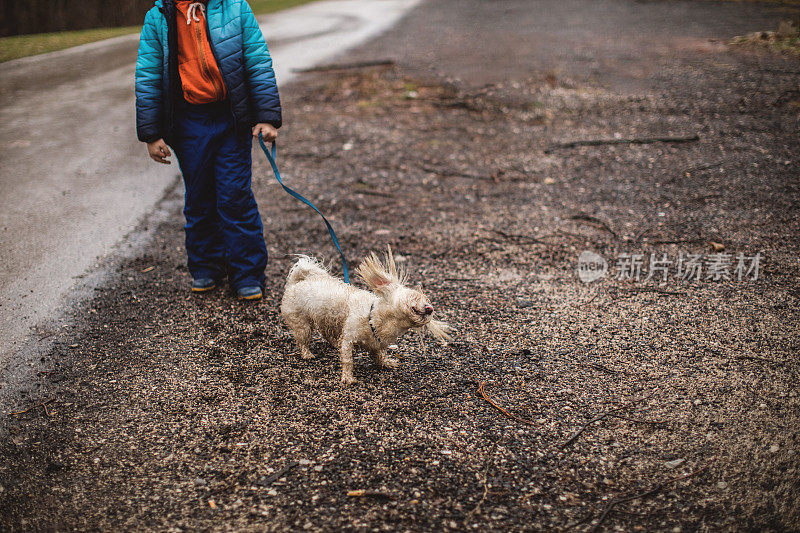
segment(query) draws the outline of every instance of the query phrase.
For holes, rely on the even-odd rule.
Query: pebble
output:
[[[323,470],[323,466],[322,465],[318,465],[314,467],[314,471],[319,472],[321,472]]]
[[[298,462],[299,465],[304,466],[310,465],[312,461],[311,461],[307,459],[300,459]]]
[[[771,453],[775,453],[779,450],[779,446],[775,444],[774,443],[771,447],[770,445],[769,452]]]
[[[716,483],[717,488],[723,490],[727,488],[728,486],[728,484],[726,482],[722,481]]]
[[[278,493],[277,492],[275,489],[271,489],[266,493],[270,496],[277,496]]]

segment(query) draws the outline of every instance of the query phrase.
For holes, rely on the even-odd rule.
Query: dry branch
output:
[[[330,64],[317,66],[308,68],[296,69],[292,69],[293,72],[298,73],[323,72],[337,70],[341,70],[365,68],[380,66],[394,66],[396,61],[389,59],[382,59],[380,60],[376,60],[348,63]]]
[[[519,417],[511,413],[492,400],[485,392],[485,382],[481,382],[478,387],[478,391],[485,401],[486,401],[506,416],[521,423],[532,426],[536,424],[532,421]]]
[[[709,466],[705,466],[691,473],[671,479],[659,484],[652,488],[644,492],[620,498],[616,498],[610,501],[591,531],[597,531],[610,512],[618,505],[626,502],[651,496],[657,493],[670,484],[693,477],[707,470]]]
[[[627,138],[588,139],[583,139],[556,144],[545,150],[545,153],[552,153],[555,149],[562,148],[572,148],[582,146],[617,145],[624,144],[650,144],[662,142],[665,143],[684,143],[697,141],[701,138],[697,134],[686,136],[667,136],[649,137]]]
[[[603,413],[595,417],[585,424],[578,430],[562,445],[562,449],[568,447],[594,423],[607,418],[615,414],[628,409],[650,397],[652,394],[630,402],[622,406]]]
[[[588,214],[584,213],[579,213],[570,217],[572,220],[576,220],[583,221],[591,223],[598,225],[610,233],[616,238],[618,238],[617,233],[610,227],[608,223],[598,218]]]

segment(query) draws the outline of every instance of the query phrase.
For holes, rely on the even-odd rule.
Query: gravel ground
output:
[[[447,14],[449,33],[468,32],[482,16],[490,39],[507,40],[514,26],[523,42],[530,24],[547,24],[546,16],[521,10],[525,2],[501,2],[519,16],[496,23],[485,3],[444,0],[425,4],[390,34],[352,54],[353,59],[395,55],[399,67],[315,73],[283,94],[288,114],[278,159],[286,178],[332,218],[351,262],[390,243],[431,297],[439,317],[457,327],[456,341],[444,347],[409,336],[398,347],[404,363],[397,371],[378,371],[363,353],[356,360],[357,386],[341,388],[336,353],[319,340],[311,363],[296,358],[291,337],[277,315],[282,285],[294,252],[335,257],[322,223],[281,191],[258,155],[255,184],[271,255],[266,300],[245,306],[224,289],[198,298],[188,293],[179,209],[158,230],[142,255],[120,267],[116,281],[77,311],[73,332],[58,337],[28,411],[6,417],[0,452],[0,528],[8,530],[86,529],[341,530],[692,530],[795,530],[800,527],[798,305],[800,100],[798,59],[715,46],[668,49],[671,61],[644,78],[630,77],[636,57],[607,57],[612,68],[597,80],[539,68],[510,73],[506,46],[497,46],[496,69],[489,49],[481,80],[437,34],[433,44],[423,38]],[[714,242],[730,254],[762,255],[759,280],[679,280],[672,269],[667,282],[618,280],[615,259],[624,253],[712,255]],[[701,34],[711,3],[649,2],[634,9],[697,18],[692,31]],[[566,140],[696,135],[692,142],[563,147]],[[576,277],[577,257],[589,249],[610,261],[611,274],[590,285]],[[731,33],[753,7],[726,4],[713,23]],[[600,20],[596,34],[615,29]],[[180,203],[179,190],[164,202]]]

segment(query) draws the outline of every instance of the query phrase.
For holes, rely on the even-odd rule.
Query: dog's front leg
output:
[[[342,376],[341,381],[343,385],[350,385],[355,383],[356,381],[353,375],[353,343],[348,337],[343,337],[341,344],[340,353],[342,369]]]
[[[379,349],[372,353],[376,364],[382,368],[393,369],[397,368],[399,366],[399,362],[396,358],[389,357],[385,349]]]

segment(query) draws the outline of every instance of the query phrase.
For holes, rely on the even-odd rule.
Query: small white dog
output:
[[[424,329],[444,343],[449,339],[449,325],[432,319],[433,307],[421,289],[412,289],[405,286],[406,278],[405,272],[397,269],[390,247],[384,263],[373,253],[362,262],[356,272],[373,292],[356,288],[332,276],[325,266],[315,259],[301,255],[289,272],[281,305],[281,312],[285,322],[292,331],[302,359],[314,358],[309,348],[314,330],[318,330],[327,342],[339,349],[342,367],[342,383],[346,385],[356,383],[353,374],[353,348],[358,345],[370,352],[379,366],[386,368],[396,368],[399,362],[387,355],[386,349],[410,329]]]

